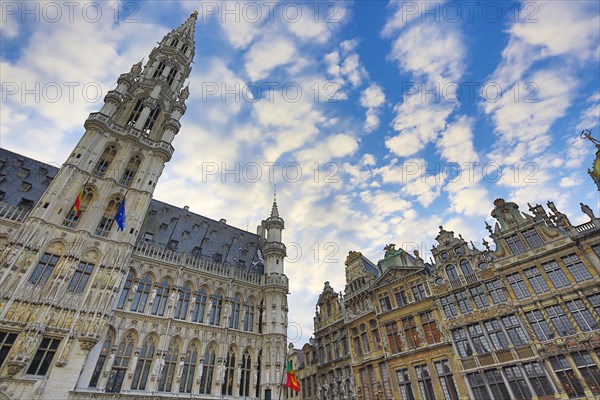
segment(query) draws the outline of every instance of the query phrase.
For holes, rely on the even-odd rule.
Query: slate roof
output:
[[[217,221],[189,211],[187,207],[181,208],[153,199],[143,222],[138,240],[150,243],[179,252],[187,252],[191,255],[209,257],[218,262],[225,262],[262,273],[264,268],[257,252],[260,246],[260,239],[258,235],[226,224],[225,220]],[[58,168],[4,149],[0,147],[0,201],[12,206],[31,208],[35,205],[58,172]]]

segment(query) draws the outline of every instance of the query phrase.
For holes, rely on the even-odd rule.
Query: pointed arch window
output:
[[[145,275],[139,283],[137,283],[137,289],[131,307],[131,311],[143,313],[149,295],[151,290],[152,284],[152,280],[149,275]]]
[[[164,73],[165,65],[164,61],[160,61],[157,67],[152,76],[152,78],[156,78]]]
[[[243,328],[244,332],[245,331],[253,332],[254,320],[254,316],[255,310],[254,303],[252,299],[249,299],[247,303],[244,304]]]
[[[197,322],[204,323],[204,317],[206,310],[207,296],[207,292],[205,288],[200,288],[202,289],[194,294],[195,298],[194,308],[192,314],[192,321]]]
[[[189,284],[185,283],[179,298],[178,302],[175,309],[174,318],[177,319],[185,320],[187,315],[189,304],[191,292]]]
[[[251,360],[250,353],[248,349],[246,349],[243,354],[241,365],[240,364],[241,370],[241,376],[239,390],[239,396],[242,397],[242,396],[246,397],[250,396],[250,386],[251,382],[250,380],[251,364]]]
[[[113,393],[120,392],[131,357],[134,346],[137,342],[134,335],[130,331],[119,345],[106,388],[106,392]]]
[[[450,282],[455,282],[459,280],[459,277],[455,266],[451,264],[446,267],[446,273]]]
[[[155,337],[151,335],[144,340],[139,356],[139,360],[134,373],[131,389],[136,390],[145,390],[151,366],[155,355],[156,345],[156,341]]]
[[[167,79],[167,84],[170,86],[173,82],[175,78],[178,71],[174,68],[171,68],[168,74]]]
[[[233,396],[233,385],[235,377],[235,361],[236,363],[234,347],[230,347],[227,355],[227,359],[225,367],[225,376],[222,385],[222,395]]]
[[[169,289],[170,283],[168,279],[164,278],[160,283],[156,289],[156,296],[153,301],[153,304],[151,314],[156,315],[163,316],[169,294]]]
[[[127,125],[133,125],[136,123],[140,116],[144,107],[142,99],[138,99],[133,108],[127,122]]]
[[[79,294],[83,293],[83,291],[91,275],[94,265],[94,264],[84,262],[80,262],[73,275],[67,288],[67,291],[70,292]]]
[[[465,277],[467,277],[474,274],[474,270],[473,270],[469,261],[465,260],[461,260],[460,263],[460,267]]]
[[[157,105],[151,112],[146,120],[145,125],[144,123],[143,131],[147,133],[152,129],[161,111],[161,109],[159,105]]]
[[[214,371],[216,360],[216,354],[213,346],[209,346],[206,351],[204,358],[204,363],[202,376],[200,381],[199,394],[210,394],[212,386]]]
[[[99,177],[103,177],[117,153],[117,149],[115,145],[110,145],[105,148],[96,166],[92,172],[95,175]]]
[[[112,198],[109,202],[99,223],[96,229],[95,234],[102,237],[107,237],[113,225],[115,217],[123,199],[119,196]]]
[[[223,300],[221,292],[217,291],[212,297],[211,301],[212,301],[211,313],[209,317],[209,324],[219,326],[220,324],[222,307],[223,305]]]
[[[192,343],[189,347],[184,361],[183,370],[181,373],[181,377],[179,389],[179,393],[191,393],[193,384],[196,366],[198,358],[198,349],[196,343]]]
[[[126,186],[130,186],[140,166],[141,162],[141,158],[139,155],[135,155],[131,157],[125,169],[120,181],[120,184]]]
[[[165,392],[171,392],[174,377],[175,369],[178,364],[179,350],[179,342],[176,338],[172,338],[167,353],[164,359],[165,363],[160,379],[158,391]]]
[[[179,40],[177,38],[173,38],[171,41],[171,47],[177,47],[179,43]]]
[[[183,44],[181,50],[185,55],[187,51],[188,50],[188,46],[187,44]]]
[[[110,351],[112,346],[113,338],[112,333],[109,331],[104,342],[99,356],[92,375],[89,385],[89,387],[93,388],[97,387],[98,382],[103,369],[107,357]]]
[[[235,329],[239,329],[239,325],[240,305],[240,299],[239,295],[236,294],[233,299],[231,303],[231,309],[232,307],[231,314],[229,320],[229,328]]]
[[[134,278],[135,277],[131,271],[130,271],[127,276],[126,281],[120,296],[117,306],[118,309],[123,309],[125,301],[126,301],[130,291]]]
[[[94,191],[92,186],[85,186],[82,191],[77,195],[82,197],[80,197],[79,206],[78,210],[75,209],[75,202],[73,207],[69,212],[63,222],[63,226],[70,228],[75,228],[80,220],[85,211],[90,204],[94,196]]]

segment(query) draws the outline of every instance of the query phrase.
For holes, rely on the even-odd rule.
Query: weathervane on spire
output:
[[[596,157],[593,163],[592,169],[588,169],[588,173],[592,178],[597,187],[598,191],[600,191],[600,140],[596,139],[591,136],[592,132],[588,129],[584,129],[579,135],[581,139],[586,139],[593,143],[597,149],[596,153]]]

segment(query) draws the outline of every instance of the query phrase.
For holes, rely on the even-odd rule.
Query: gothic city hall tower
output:
[[[284,273],[285,246],[281,235],[284,225],[275,200],[270,215],[259,225],[256,234],[227,225],[225,218],[218,221],[193,213],[187,206],[182,208],[153,199],[153,193],[166,163],[171,159],[189,91],[185,83],[190,74],[195,51],[194,33],[198,12],[193,13],[180,27],[168,33],[150,53],[146,63],[135,63],[129,72],[119,75],[116,88],[107,93],[101,111],[90,114],[84,124],[85,132],[60,169],[0,148],[0,322],[0,399],[134,399],[144,395],[166,397],[273,399],[280,397],[282,375],[285,371],[288,280]]]

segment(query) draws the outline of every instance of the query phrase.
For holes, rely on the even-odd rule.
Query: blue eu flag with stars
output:
[[[125,212],[125,198],[124,198],[120,205],[120,206],[115,216],[115,220],[118,225],[118,230],[124,231],[125,220],[126,219]]]

